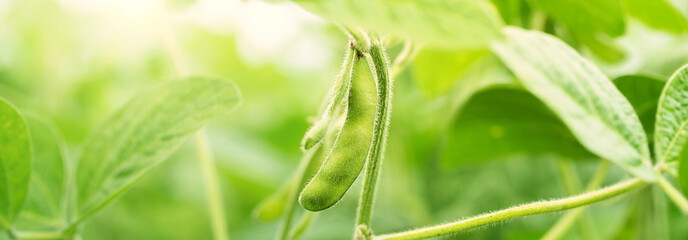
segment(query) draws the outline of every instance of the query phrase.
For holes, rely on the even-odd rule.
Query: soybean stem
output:
[[[60,232],[28,232],[12,231],[8,231],[10,238],[10,239],[14,239],[37,240],[48,240],[48,239],[52,240],[67,239],[71,238],[71,237]]]
[[[402,51],[401,52],[394,61],[392,65],[392,76],[396,76],[402,72],[407,66],[415,57],[417,54],[419,49],[418,46],[414,45],[411,41],[407,40]]]
[[[574,208],[605,200],[640,188],[649,184],[639,179],[635,178],[633,179],[624,181],[605,188],[575,196],[554,200],[531,203],[494,212],[481,215],[467,219],[445,224],[397,233],[378,236],[373,239],[378,240],[399,240],[422,239],[454,234],[487,225],[519,217],[555,212]]]
[[[542,238],[542,240],[549,240],[560,239],[568,230],[579,217],[585,213],[587,206],[583,206],[566,213],[563,217],[558,220],[554,225]],[[599,187],[603,182],[607,175],[610,166],[609,161],[603,160],[599,165],[594,175],[589,182],[585,189],[586,192],[591,191]]]
[[[370,225],[375,194],[382,162],[388,128],[391,109],[391,87],[392,81],[390,77],[390,70],[388,64],[386,55],[381,44],[376,43],[371,46],[369,56],[372,61],[371,70],[375,75],[377,84],[377,95],[378,103],[377,114],[374,129],[374,135],[371,150],[368,156],[365,168],[366,168],[362,191],[359,203],[356,224],[358,226],[363,225],[367,227]]]
[[[304,182],[307,180],[307,176],[306,172],[310,165],[314,161],[313,156],[318,150],[324,146],[316,145],[305,153],[300,163],[296,172],[296,176],[298,176],[297,182],[296,186],[291,189],[287,198],[285,207],[284,212],[285,219],[279,228],[278,233],[277,239],[282,240],[288,239],[293,215],[296,208],[294,207],[299,203],[297,201],[299,193],[303,187]]]
[[[658,177],[657,182],[658,184],[664,191],[669,197],[679,208],[685,215],[688,215],[688,199],[684,196],[660,173],[657,174]]]
[[[226,226],[226,220],[222,199],[222,195],[219,186],[214,158],[207,141],[207,137],[204,130],[200,129],[195,135],[196,146],[200,163],[202,168],[203,176],[211,223],[214,239],[219,240],[227,240],[229,238]],[[169,58],[178,77],[182,77],[188,75],[188,69],[183,59],[179,44],[174,37],[173,29],[166,19],[163,19],[162,30],[163,39]]]
[[[227,229],[221,192],[219,185],[214,159],[208,143],[206,135],[204,130],[198,130],[195,135],[196,146],[198,151],[199,159],[202,168],[204,183],[206,191],[206,195],[209,206],[209,213],[210,215],[214,239],[219,240],[225,240],[229,239]]]
[[[581,193],[581,183],[576,166],[572,162],[561,159],[557,161],[561,177],[565,187],[568,195],[572,195]],[[580,232],[585,239],[596,239],[592,225],[591,220],[588,215],[584,215],[579,221],[578,218],[572,219],[571,224],[575,223],[578,219],[578,225]],[[568,228],[564,230],[568,230]]]

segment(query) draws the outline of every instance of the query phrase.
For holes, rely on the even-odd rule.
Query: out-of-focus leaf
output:
[[[561,120],[540,101],[531,94],[523,90],[507,88],[495,88],[480,92],[473,96],[458,114],[450,130],[444,158],[445,164],[456,165],[464,163],[472,163],[518,155],[533,155],[554,154],[573,159],[591,159],[596,157],[585,149]]]
[[[481,90],[498,86],[516,86],[517,84],[513,76],[506,68],[492,53],[479,59],[470,67],[465,72],[455,83],[448,98],[449,104],[449,108],[454,112],[448,116],[451,121],[452,120],[456,112],[461,110],[468,100],[476,93]]]
[[[653,181],[655,177],[652,169],[647,139],[640,122],[631,105],[607,77],[594,65],[580,56],[574,50],[558,39],[542,33],[514,28],[508,28],[505,32],[508,40],[494,43],[493,50],[517,77],[524,86],[558,115],[585,147],[590,151],[617,164],[632,174],[648,181]]]
[[[334,22],[353,27],[360,27],[377,32],[412,39],[415,43],[432,45],[455,49],[475,49],[487,46],[488,41],[501,35],[499,30],[502,24],[498,14],[488,1],[481,0],[347,0],[294,0],[306,9]]]
[[[488,52],[482,51],[456,52],[433,49],[424,49],[415,57],[413,68],[415,76],[414,77],[422,92],[427,96],[433,97],[444,94],[451,88],[456,80],[479,58]]]
[[[657,186],[651,186],[633,194],[633,202],[631,205],[631,211],[628,216],[624,225],[611,239],[620,240],[633,240],[656,239],[671,239],[668,235],[667,208],[666,199],[662,190]]]
[[[654,28],[676,33],[685,32],[688,28],[687,20],[679,10],[669,2],[665,0],[624,0],[624,4],[629,14],[634,17],[642,21],[649,26]]]
[[[589,33],[603,32],[611,36],[619,36],[623,34],[625,29],[625,21],[621,0],[532,0],[531,2],[547,13],[547,15],[560,22],[571,29],[579,30],[583,30]]]
[[[655,153],[657,161],[662,162],[672,162],[677,161],[682,158],[681,153],[688,137],[688,65],[685,65],[675,72],[666,84],[659,99],[657,110],[655,132]]]
[[[490,0],[495,6],[498,10],[504,22],[510,25],[516,25],[520,22],[522,6],[523,4],[523,0]]]
[[[688,196],[688,147],[686,147],[687,143],[685,143],[680,155],[679,163],[678,168],[678,182],[682,189],[684,195]]]
[[[291,239],[297,239],[301,237],[308,229],[317,215],[319,213],[315,212],[305,211],[302,215],[292,231],[289,233]]]
[[[30,178],[32,156],[30,139],[28,130],[24,117],[9,103],[0,97],[0,229],[10,228],[22,206],[25,200],[28,190]]]
[[[618,62],[626,58],[626,53],[607,36],[600,34],[589,34],[578,32],[574,32],[576,40],[581,44],[585,46],[589,50],[596,56],[602,60],[609,62]]]
[[[94,129],[87,139],[77,167],[77,202],[78,208],[77,219],[83,219],[101,208],[121,193],[143,175],[177,149],[189,135],[196,131],[213,119],[233,109],[240,101],[240,94],[235,84],[227,80],[209,77],[190,77],[182,80],[169,82],[135,97]]]
[[[282,216],[290,193],[296,185],[297,178],[292,178],[283,186],[276,192],[264,200],[256,207],[252,213],[253,217],[265,222],[267,222],[275,220]]]
[[[631,104],[639,118],[648,137],[648,140],[653,141],[655,121],[658,101],[665,83],[664,81],[652,77],[639,75],[628,75],[617,78],[613,81],[615,85]]]
[[[64,211],[63,200],[65,172],[61,142],[58,136],[54,126],[50,121],[36,114],[27,114],[26,119],[28,123],[31,138],[33,146],[33,163],[29,191],[23,208],[20,213],[16,223],[16,227],[23,230],[57,230],[63,223]]]

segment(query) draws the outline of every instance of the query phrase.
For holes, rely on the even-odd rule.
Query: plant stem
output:
[[[549,240],[560,239],[568,230],[579,217],[585,213],[587,206],[584,206],[579,208],[572,210],[567,213],[555,223],[553,227],[543,236],[541,240]],[[607,175],[610,166],[609,161],[603,160],[599,165],[596,172],[587,185],[585,190],[586,192],[591,191],[599,187],[603,182]]]
[[[396,76],[402,72],[413,59],[414,59],[418,52],[419,48],[410,41],[407,40],[402,51],[397,57],[394,61],[392,65],[392,76]]]
[[[227,230],[221,191],[219,187],[219,184],[213,156],[208,143],[204,130],[200,130],[195,134],[196,148],[197,146],[199,160],[201,165],[204,178],[204,182],[209,208],[209,213],[211,217],[211,221],[214,239],[219,240],[225,240],[229,239]]]
[[[688,215],[688,199],[684,196],[660,173],[657,174],[658,178],[658,179],[657,183],[679,208],[684,214],[684,215]]]
[[[291,189],[287,198],[285,207],[284,212],[285,220],[280,226],[278,232],[277,239],[281,240],[285,240],[289,238],[289,234],[293,215],[296,208],[295,207],[298,203],[297,199],[307,177],[306,172],[310,165],[317,161],[313,159],[315,154],[323,148],[322,143],[319,144],[310,149],[305,153],[301,162],[300,163],[296,172],[296,176],[298,176],[297,183],[295,187]]]
[[[225,240],[229,239],[227,228],[222,196],[219,186],[214,158],[207,141],[207,137],[204,130],[202,129],[196,132],[195,137],[196,147],[204,178],[204,185],[205,187],[214,239],[219,240]],[[183,61],[182,53],[179,44],[174,37],[173,28],[165,18],[162,25],[163,33],[162,31],[163,39],[169,58],[178,77],[182,77],[188,75],[189,71],[186,64]]]
[[[369,56],[372,61],[371,70],[375,74],[377,83],[377,95],[378,103],[377,114],[374,129],[374,135],[371,150],[368,156],[365,168],[366,168],[362,191],[359,203],[356,224],[358,226],[362,225],[368,227],[370,224],[372,216],[372,209],[374,201],[377,184],[381,167],[389,123],[391,108],[391,89],[392,81],[390,77],[390,70],[388,64],[386,55],[383,48],[380,44],[376,43],[371,46]]]
[[[10,237],[10,239],[14,239],[37,240],[49,240],[47,239],[54,240],[68,239],[71,237],[69,236],[59,232],[28,232],[12,231],[8,231],[8,233]]]
[[[450,223],[403,232],[378,236],[373,239],[378,240],[399,240],[422,239],[442,236],[456,234],[468,230],[487,225],[508,220],[519,217],[560,211],[575,208],[597,202],[617,196],[645,186],[649,184],[639,179],[635,178],[605,188],[571,197],[561,199],[531,203],[477,216],[471,218]]]
[[[557,161],[561,177],[565,187],[568,195],[573,195],[581,193],[581,183],[576,166],[572,162],[561,159]],[[596,238],[593,227],[591,223],[590,217],[586,215],[578,221],[578,226],[583,238],[591,240]],[[572,219],[570,224],[574,224],[578,217],[574,218],[576,219]],[[582,213],[585,211],[581,211],[581,215]]]

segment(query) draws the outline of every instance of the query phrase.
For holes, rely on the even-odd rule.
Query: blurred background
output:
[[[279,188],[295,169],[301,157],[300,141],[339,70],[348,39],[336,26],[292,3],[230,0],[0,0],[0,95],[22,110],[43,113],[55,122],[73,159],[90,128],[137,93],[176,76],[164,38],[173,38],[177,44],[181,61],[191,73],[221,76],[236,81],[245,99],[239,108],[209,126],[207,132],[218,163],[229,232],[232,239],[273,239],[278,222],[262,222],[253,218],[250,213],[258,203]],[[373,228],[377,234],[440,223],[528,202],[569,195],[559,175],[562,160],[576,168],[584,185],[600,162],[583,150],[573,151],[583,160],[569,161],[549,153],[514,152],[454,134],[458,129],[451,123],[476,120],[456,118],[452,107],[461,97],[453,87],[471,61],[467,54],[425,47],[408,67],[395,77],[392,123],[374,215]],[[84,227],[84,239],[212,239],[202,184],[201,171],[193,146],[190,140],[185,146],[143,178],[115,202],[91,219]],[[649,225],[653,231],[663,231],[672,239],[688,239],[688,222],[673,205],[650,188],[626,197],[595,204],[589,212],[599,239],[661,239],[641,234]],[[611,78],[642,72],[664,80],[676,69],[688,61],[688,38],[654,30],[631,20],[625,34],[614,40],[622,50],[622,61],[610,61],[584,49],[581,53],[599,64]],[[360,185],[357,181],[341,203],[319,215],[302,239],[351,239]],[[454,237],[460,239],[538,239],[563,215],[550,214],[519,219]],[[500,128],[476,128],[474,137],[489,136],[496,142],[501,136]],[[625,178],[622,170],[612,165],[606,184]],[[402,42],[388,46],[393,60],[402,49]],[[664,214],[666,223],[648,223],[652,214]],[[466,143],[483,152],[498,151],[494,154],[465,153]],[[482,103],[469,104],[464,111],[480,112]],[[566,239],[582,239],[575,227],[571,229]],[[678,4],[685,15],[686,4]]]

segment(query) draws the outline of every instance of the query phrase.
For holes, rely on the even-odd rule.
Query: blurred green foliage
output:
[[[59,138],[65,139],[65,164],[75,164],[82,144],[93,127],[134,95],[176,75],[161,32],[168,23],[165,12],[172,12],[172,35],[179,42],[183,61],[192,72],[213,75],[234,80],[241,90],[244,103],[229,116],[217,120],[206,130],[218,163],[229,233],[233,239],[272,239],[279,223],[261,222],[250,215],[258,203],[281,187],[301,159],[300,141],[337,73],[348,38],[335,26],[291,4],[229,1],[226,5],[212,1],[124,1],[98,6],[87,1],[25,0],[0,0],[0,95],[23,112],[34,112],[54,122]],[[374,24],[375,30],[388,30],[397,34],[410,29],[416,38],[432,45],[421,50],[410,66],[394,78],[394,104],[391,127],[373,222],[375,233],[383,233],[440,223],[514,205],[568,195],[555,169],[562,155],[588,161],[575,161],[584,184],[591,177],[597,162],[542,103],[509,81],[510,74],[492,67],[475,70],[490,54],[480,50],[462,50],[480,45],[470,41],[451,46],[452,51],[442,47],[451,44],[436,37],[455,23],[444,21],[439,29],[423,29],[423,23],[406,22],[405,29],[384,21]],[[578,1],[585,4],[561,5],[561,1],[537,0],[493,0],[489,8],[476,7],[488,14],[476,19],[486,29],[475,29],[464,23],[447,34],[460,36],[470,30],[482,37],[495,35],[497,11],[506,25],[529,25],[535,12],[550,16],[544,25],[575,47],[587,58],[596,62],[634,106],[647,132],[652,134],[654,108],[662,84],[674,70],[688,61],[688,40],[685,17],[686,7],[666,0],[647,7],[648,1]],[[200,168],[193,145],[189,142],[110,205],[84,225],[83,239],[212,239]],[[592,206],[590,210],[599,239],[688,239],[688,220],[654,188],[632,193],[629,198],[609,200]],[[302,239],[351,239],[359,190],[348,193],[343,201],[319,215]],[[555,214],[524,218],[457,236],[450,239],[532,239],[541,237],[561,215]],[[469,82],[478,76],[507,85],[473,94],[462,92],[466,86],[476,90],[483,87]],[[614,182],[626,176],[620,168],[614,167],[605,183]],[[359,18],[339,17],[358,24],[374,20],[374,14],[367,13]],[[600,19],[579,16],[593,4]],[[401,52],[402,43],[388,47],[392,59]],[[564,239],[582,239],[574,227]],[[497,141],[503,138],[523,141],[516,145]],[[447,14],[452,8],[435,7]],[[351,188],[360,189],[360,179]],[[279,29],[285,34],[270,35]],[[658,12],[651,15],[642,8]],[[402,11],[408,6],[393,8]]]

